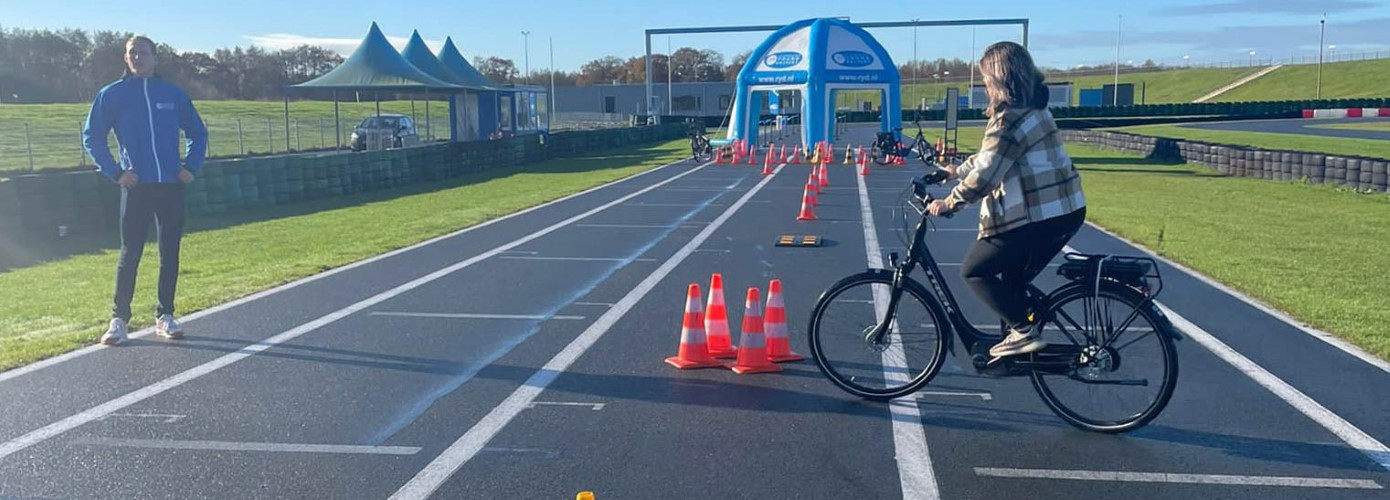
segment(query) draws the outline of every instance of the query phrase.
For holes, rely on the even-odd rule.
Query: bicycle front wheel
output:
[[[928,383],[939,370],[946,354],[949,329],[945,314],[937,300],[915,281],[905,279],[901,298],[894,311],[888,311],[893,279],[892,271],[876,270],[850,276],[836,283],[823,293],[814,308],[808,330],[811,353],[822,373],[838,386],[852,394],[869,399],[886,400],[910,394]],[[889,330],[881,339],[871,339],[870,335],[885,317],[891,318]]]
[[[1042,331],[1043,338],[1050,346],[1031,356],[1034,361],[1048,359],[1066,364],[1067,368],[1055,370],[1035,370],[1031,377],[1036,390],[1050,409],[1070,424],[1089,431],[1113,433],[1127,432],[1144,426],[1161,412],[1171,397],[1177,381],[1178,369],[1176,352],[1171,335],[1164,329],[1167,325],[1152,308],[1142,304],[1144,297],[1119,285],[1101,285],[1098,295],[1090,286],[1076,286],[1057,295]]]

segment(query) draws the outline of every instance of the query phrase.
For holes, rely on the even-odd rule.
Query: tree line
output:
[[[7,28],[0,26],[0,103],[89,102],[101,87],[122,77],[124,45],[131,32]],[[285,94],[284,87],[319,77],[343,62],[343,57],[328,49],[309,45],[275,51],[254,46],[217,49],[211,53],[183,51],[162,43],[157,48],[160,75],[184,88],[196,100],[280,100]],[[670,54],[652,54],[653,83],[680,82],[717,82],[734,80],[751,53],[747,50],[727,60],[719,51],[683,47]],[[587,62],[576,71],[554,71],[554,84],[563,86],[645,82],[645,58],[639,55],[626,58],[607,56]],[[897,66],[904,81],[964,80],[970,72],[970,63],[957,58],[910,61]],[[552,76],[548,68],[533,71],[528,75],[512,59],[476,56],[471,63],[483,74],[497,83],[523,83],[550,85]]]

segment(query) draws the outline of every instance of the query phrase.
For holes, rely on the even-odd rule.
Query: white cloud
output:
[[[274,33],[261,35],[243,35],[243,38],[260,47],[273,50],[289,49],[303,45],[310,45],[319,46],[335,52],[345,57],[351,54],[360,43],[362,39],[352,38],[341,38],[315,37],[295,34]],[[387,35],[387,39],[398,51],[402,50],[409,41],[409,37],[391,36]],[[432,40],[426,39],[425,43],[436,55],[443,49],[444,40]]]

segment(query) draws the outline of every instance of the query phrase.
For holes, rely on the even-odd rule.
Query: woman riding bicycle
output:
[[[1034,352],[1046,346],[1035,328],[1026,287],[1083,226],[1086,209],[1080,178],[1064,148],[1055,121],[1047,107],[1049,96],[1043,77],[1025,48],[1013,42],[999,42],[987,48],[979,64],[989,97],[987,126],[980,151],[957,166],[947,168],[951,179],[961,179],[946,198],[932,202],[928,208],[933,215],[942,215],[978,201],[982,202],[978,239],[966,253],[961,269],[963,279],[990,309],[1009,325],[1009,334],[989,351],[995,358]]]

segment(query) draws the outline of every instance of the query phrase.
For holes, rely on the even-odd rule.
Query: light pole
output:
[[[1255,65],[1255,61],[1254,59],[1256,54],[1256,50],[1252,50],[1249,52],[1250,60],[1250,65],[1253,66]]]
[[[1184,64],[1183,64],[1185,68],[1190,66],[1189,65],[1189,61],[1190,57],[1189,55],[1184,55],[1183,58]]]
[[[975,73],[975,68],[974,66],[976,50],[976,28],[972,26],[972,47],[969,59],[970,77],[969,87],[967,90],[967,94],[968,108],[973,109],[973,88]]]
[[[1114,89],[1112,93],[1112,106],[1118,106],[1118,90],[1119,62],[1122,34],[1123,16],[1119,14],[1117,26],[1116,52],[1114,66]]]
[[[524,39],[524,49],[525,73],[524,78],[529,78],[529,35],[531,32],[527,30],[523,30],[521,33]]]
[[[1322,73],[1323,51],[1325,40],[1325,12],[1320,22],[1320,35],[1318,61],[1317,78],[1315,98],[1320,100]]]
[[[673,103],[673,86],[672,82],[673,78],[673,69],[674,63],[671,48],[671,38],[668,34],[667,41],[668,49],[667,53],[668,57],[668,103],[667,114],[674,114]]]
[[[555,104],[556,100],[555,72],[554,68],[553,49],[553,37],[549,37],[549,58],[551,91],[550,94],[550,103],[549,116],[553,117],[556,112]]]
[[[912,67],[913,71],[912,78],[914,93],[918,92],[917,81],[918,64],[917,61],[918,55],[917,51],[918,47],[917,27],[915,23],[919,22],[919,18],[913,18],[912,20],[914,24],[913,29],[913,48]]]

